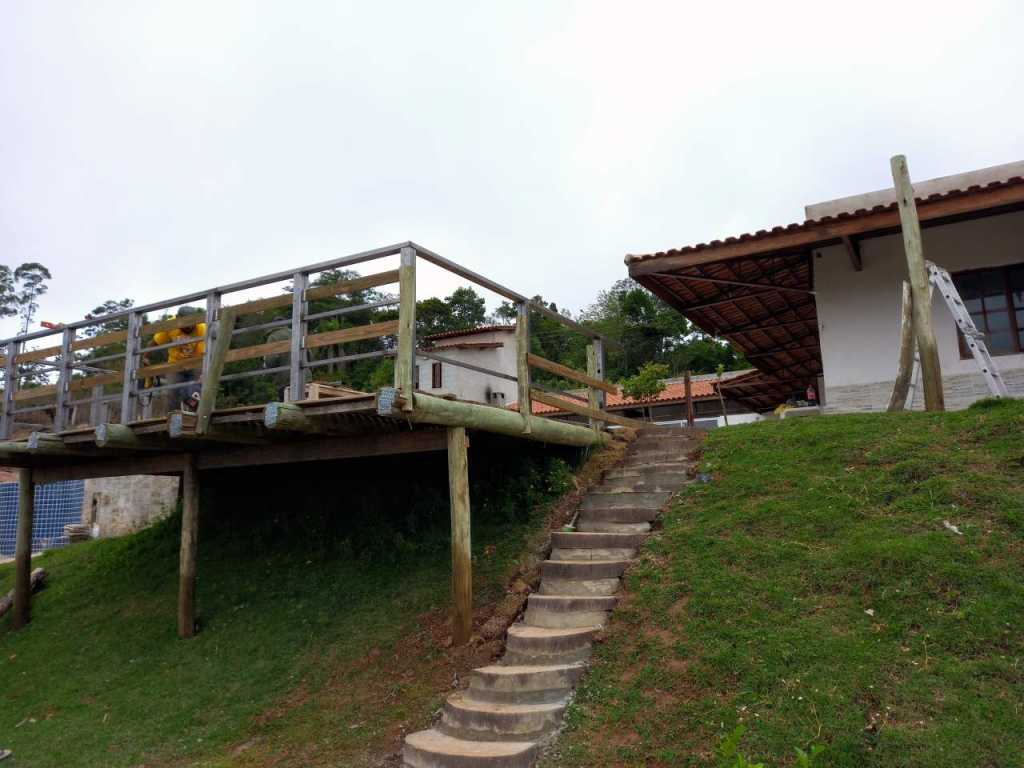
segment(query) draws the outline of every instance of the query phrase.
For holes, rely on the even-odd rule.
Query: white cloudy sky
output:
[[[889,155],[905,152],[914,178],[922,179],[1024,158],[1024,5],[1014,2],[755,3],[611,2],[133,2],[6,0],[0,4],[0,263],[44,262],[55,275],[40,316],[55,321],[76,319],[104,299],[130,296],[142,303],[411,238],[525,293],[540,293],[575,311],[589,303],[598,290],[624,275],[623,254],[671,247],[801,219],[803,203],[890,186]],[[424,273],[422,293],[452,287]]]

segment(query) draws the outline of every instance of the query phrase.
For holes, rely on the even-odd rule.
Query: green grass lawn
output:
[[[763,423],[713,432],[705,445],[704,464],[714,482],[689,487],[665,517],[663,531],[649,541],[637,566],[628,574],[624,600],[569,713],[569,729],[544,764],[548,766],[680,766],[725,764],[716,752],[724,736],[742,723],[741,754],[771,766],[795,764],[794,749],[825,745],[816,765],[948,768],[1024,766],[1024,402],[1007,402],[950,414],[853,415]]]
[[[175,634],[179,518],[175,517],[139,534],[49,551],[32,562],[49,570],[48,587],[36,596],[31,625],[19,634],[9,630],[9,618],[0,619],[0,745],[14,749],[12,768],[52,768],[140,766],[372,766],[399,742],[402,728],[424,727],[451,685],[453,672],[479,660],[445,649],[450,572],[445,510],[432,530],[420,519],[414,546],[389,529],[380,536],[395,536],[395,546],[376,546],[370,556],[354,556],[350,549],[325,547],[320,535],[268,535],[272,521],[249,520],[250,528],[201,532],[198,591],[202,631],[194,640],[180,641]],[[515,515],[489,514],[485,503],[475,497],[474,541],[476,602],[483,605],[502,596],[507,577],[543,517],[543,508]],[[13,567],[0,566],[0,591],[12,587]],[[204,521],[226,513],[224,493],[215,509],[204,508]],[[565,490],[564,476],[548,490]]]

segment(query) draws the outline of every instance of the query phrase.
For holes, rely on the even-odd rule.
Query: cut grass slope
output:
[[[1024,742],[1024,402],[989,403],[954,414],[855,415],[761,423],[711,433],[702,459],[714,482],[690,486],[664,517],[664,530],[649,541],[625,583],[626,593],[569,714],[569,727],[546,766],[713,766],[723,736],[743,724],[742,754],[773,766],[794,764],[794,747],[827,746],[815,764],[831,766],[1022,766]]]
[[[458,671],[487,662],[493,650],[486,643],[455,651],[446,648],[450,599],[446,508],[439,507],[403,523],[404,509],[390,516],[368,517],[390,491],[348,462],[333,477],[358,477],[378,493],[360,506],[359,485],[348,482],[334,510],[306,516],[283,507],[230,509],[230,502],[250,504],[239,484],[204,499],[203,523],[222,523],[200,532],[198,596],[202,630],[194,640],[180,641],[175,634],[179,517],[123,539],[92,542],[42,554],[32,562],[49,570],[48,587],[36,597],[31,625],[17,634],[0,620],[0,746],[13,748],[18,768],[160,766],[373,766],[398,743],[402,730],[426,725]],[[516,497],[519,506],[507,506],[505,498],[474,496],[475,598],[486,620],[490,604],[504,596],[506,580],[544,518],[544,503],[572,485],[564,464],[542,458],[494,490]],[[355,531],[366,540],[376,531],[381,540],[361,557],[343,542],[324,544],[323,516],[362,519]],[[419,497],[446,495],[443,454],[427,474],[441,484]],[[0,566],[0,591],[11,588],[13,567]],[[476,441],[475,468],[485,470],[484,439]],[[243,476],[254,497],[267,487]],[[321,527],[306,531],[298,523],[312,521]],[[330,498],[340,486],[324,482]],[[388,464],[381,474],[393,477],[397,470]]]

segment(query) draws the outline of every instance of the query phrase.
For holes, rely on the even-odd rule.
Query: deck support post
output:
[[[472,581],[470,509],[466,431],[464,427],[448,427],[447,434],[448,466],[451,516],[452,580],[453,605],[453,643],[458,646],[468,642],[472,633]]]
[[[406,246],[401,248],[399,271],[399,313],[397,337],[397,349],[394,370],[394,385],[404,398],[403,411],[412,411],[414,400],[414,377],[416,340],[415,336],[416,284],[416,250],[412,247]]]
[[[695,420],[694,407],[692,393],[691,371],[687,369],[684,374],[685,408],[686,408],[685,419],[688,427],[693,427]]]
[[[23,468],[18,471],[18,511],[16,537],[15,568],[15,589],[12,628],[18,630],[26,626],[30,620],[31,602],[31,559],[34,505],[34,485],[31,468]]]
[[[182,501],[182,510],[178,609],[178,636],[185,639],[194,637],[196,625],[195,597],[196,593],[196,565],[198,534],[200,489],[199,475],[194,454],[187,454],[186,462],[180,480],[180,494]]]
[[[914,329],[921,365],[926,411],[944,411],[945,407],[939,356],[932,323],[930,286],[924,259],[921,233],[914,194],[905,157],[897,154],[890,160],[900,218],[911,288]]]
[[[587,374],[593,378],[603,380],[603,366],[600,360],[601,353],[600,346],[600,339],[593,342],[586,347],[587,369]],[[604,392],[594,387],[588,387],[588,399],[590,410],[599,411],[604,411]],[[588,424],[599,433],[604,427],[604,421],[591,417]]]
[[[887,411],[892,412],[902,412],[906,407],[914,367],[915,349],[913,318],[913,302],[910,284],[903,280],[902,288],[900,342],[898,369]]]
[[[515,336],[516,344],[517,368],[518,407],[523,419],[523,434],[530,434],[532,410],[531,393],[530,368],[528,361],[530,345],[529,314],[529,305],[525,301],[519,303],[516,308],[517,312]]]

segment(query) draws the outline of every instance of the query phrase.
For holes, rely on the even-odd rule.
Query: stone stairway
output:
[[[595,636],[616,604],[620,579],[662,507],[688,480],[689,463],[686,457],[698,441],[694,432],[676,428],[643,429],[618,467],[605,473],[602,483],[591,489],[582,501],[574,532],[553,532],[550,559],[543,563],[540,588],[529,597],[523,621],[512,625],[507,632],[506,651],[498,663],[473,671],[468,688],[450,695],[439,721],[433,728],[406,736],[402,764],[408,768],[527,768],[535,764],[544,740],[557,730],[574,689],[584,671]]]

